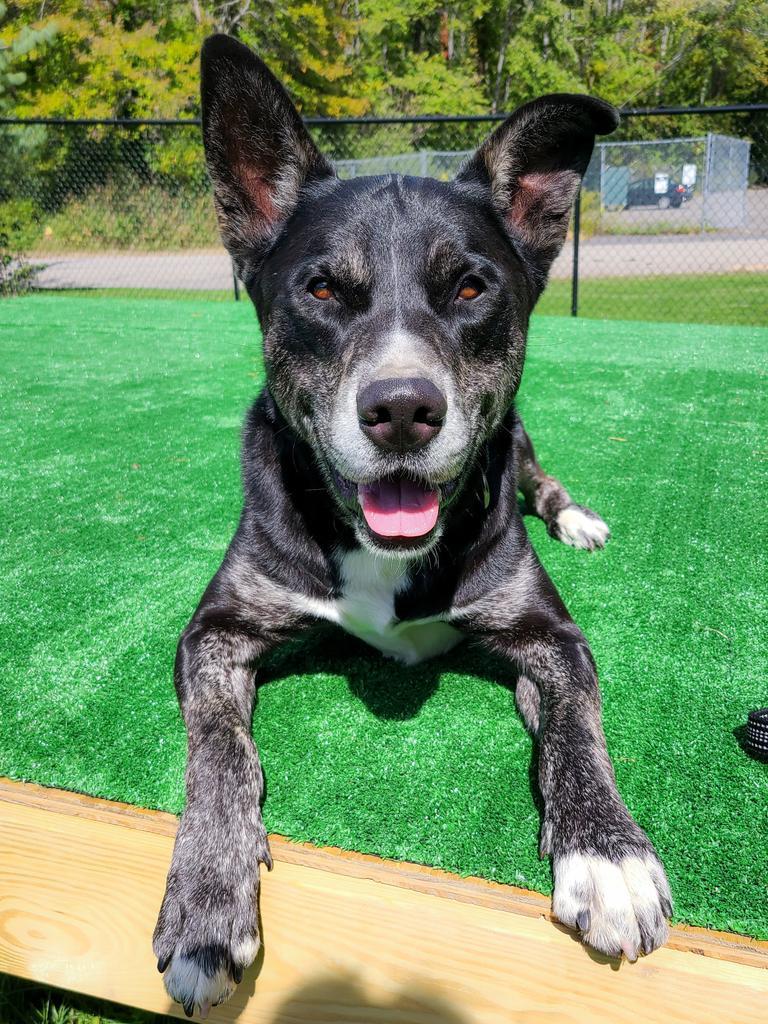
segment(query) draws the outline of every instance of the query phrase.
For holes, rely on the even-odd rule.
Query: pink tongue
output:
[[[371,484],[358,485],[358,496],[366,522],[373,532],[384,537],[418,537],[427,534],[436,525],[439,509],[439,494],[437,490],[431,490],[407,480],[394,481],[384,480]]]

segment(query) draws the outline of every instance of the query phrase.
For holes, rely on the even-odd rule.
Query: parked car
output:
[[[687,186],[670,179],[666,192],[658,193],[655,189],[655,180],[652,176],[633,182],[628,186],[626,208],[633,206],[656,206],[661,209],[678,208],[692,197],[694,189],[692,185]]]

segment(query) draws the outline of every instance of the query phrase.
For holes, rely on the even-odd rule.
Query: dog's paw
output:
[[[170,997],[182,1005],[188,1018],[197,1010],[204,1020],[210,1009],[231,997],[245,970],[255,959],[260,946],[256,899],[240,903],[232,899],[216,900],[216,906],[201,898],[200,891],[189,890],[190,899],[184,899],[179,892],[183,887],[170,880],[153,938],[153,949],[158,959],[158,970],[164,974],[164,984]]]
[[[597,515],[589,509],[574,503],[559,512],[549,526],[550,535],[562,542],[578,548],[590,550],[604,547],[610,536],[610,530],[606,523]]]
[[[553,911],[561,922],[580,931],[583,941],[598,951],[613,957],[624,955],[633,962],[641,952],[648,954],[665,943],[669,933],[667,921],[673,909],[670,890],[662,865],[650,851],[628,856],[615,862],[603,856],[573,852],[553,859],[554,882]]]
[[[259,949],[259,939],[254,937],[236,947],[197,946],[186,950],[174,952],[164,974],[164,983],[169,996],[184,1007],[186,1015],[191,1017],[197,1008],[201,1019],[205,1019],[212,1006],[216,1006],[230,998],[242,977],[244,969],[252,963]],[[157,966],[163,966],[160,960]]]

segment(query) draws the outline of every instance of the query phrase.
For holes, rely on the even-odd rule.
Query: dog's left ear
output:
[[[214,200],[222,238],[240,272],[260,256],[271,239],[296,206],[304,189],[321,180],[333,177],[333,168],[315,147],[286,91],[263,62],[246,46],[230,36],[220,34],[206,38],[201,51],[201,94],[203,138],[208,169],[214,188]]]
[[[493,201],[511,234],[521,238],[533,256],[540,271],[546,276],[565,239],[571,208],[592,153],[596,135],[609,134],[619,125],[618,111],[606,102],[588,96],[568,94],[551,94],[521,106],[493,132],[461,169],[456,180],[462,183],[479,183],[490,188]]]

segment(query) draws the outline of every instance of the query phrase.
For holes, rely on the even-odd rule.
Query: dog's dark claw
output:
[[[170,962],[171,956],[169,955],[164,957],[160,957],[157,962],[157,969],[159,973],[163,974],[167,968]]]
[[[588,910],[579,911],[576,921],[578,929],[582,932],[586,932],[589,930],[591,921],[590,918],[590,914]]]
[[[665,918],[671,918],[672,914],[672,906],[670,902],[666,897],[662,897],[661,902],[661,907]]]
[[[231,973],[232,977],[236,984],[240,984],[242,980],[243,976],[243,966],[233,966]]]
[[[195,1006],[194,1002],[183,1003],[183,1007],[186,1017],[191,1018],[194,1013],[194,1006]]]

